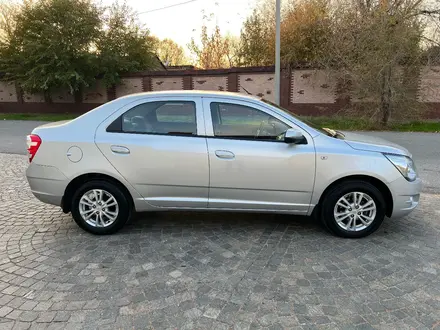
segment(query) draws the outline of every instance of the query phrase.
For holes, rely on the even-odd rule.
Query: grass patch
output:
[[[439,133],[440,131],[440,120],[436,121],[415,121],[407,123],[399,123],[395,124],[393,123],[390,125],[392,130],[400,131],[417,132],[435,132]]]
[[[25,113],[0,113],[0,120],[23,120],[46,121],[55,121],[68,120],[73,119],[79,116],[80,115],[74,114],[47,114]]]
[[[331,117],[319,117],[301,116],[301,118],[321,127],[326,127],[339,130],[362,130],[377,131],[381,130],[386,131],[417,132],[440,132],[440,120],[413,121],[407,122],[392,122],[387,126],[383,126],[373,121],[364,118],[344,117],[339,116]],[[24,113],[8,114],[0,113],[0,120],[24,120],[47,121],[53,121],[68,120],[76,118],[79,115],[71,114],[46,114]]]

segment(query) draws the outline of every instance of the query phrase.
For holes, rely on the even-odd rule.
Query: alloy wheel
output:
[[[80,199],[79,204],[79,212],[84,221],[91,226],[96,227],[108,227],[116,221],[119,213],[119,206],[117,201],[113,195],[106,190],[98,189],[93,189],[84,193]]]
[[[337,202],[334,208],[334,217],[338,226],[347,231],[360,231],[369,227],[375,219],[377,210],[376,204],[372,197],[365,193],[361,192],[350,192],[341,197]]]

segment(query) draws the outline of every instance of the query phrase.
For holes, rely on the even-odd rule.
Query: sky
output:
[[[199,37],[204,15],[208,17],[206,21],[208,27],[212,28],[217,22],[223,34],[229,33],[238,36],[243,22],[255,6],[257,0],[198,0],[166,9],[158,10],[147,13],[141,13],[168,6],[188,1],[189,0],[164,0],[158,1],[136,0],[126,0],[127,4],[139,13],[139,20],[143,23],[150,29],[151,33],[161,39],[170,38],[182,46],[186,47],[193,37],[197,40]],[[103,4],[110,5],[115,0],[103,0]],[[212,13],[212,17],[208,20]]]

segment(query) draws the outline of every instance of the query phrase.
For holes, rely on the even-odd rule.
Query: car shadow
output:
[[[315,231],[323,231],[322,227],[316,219],[312,217],[279,214],[259,213],[216,212],[189,212],[183,211],[176,212],[168,211],[166,212],[152,212],[136,213],[123,229],[121,232],[126,233],[137,231],[162,230],[175,231],[191,229],[193,231],[202,231],[219,229],[224,230],[242,229],[246,228],[259,229],[264,229],[269,228],[281,230],[283,228],[295,228],[295,230],[300,232]]]

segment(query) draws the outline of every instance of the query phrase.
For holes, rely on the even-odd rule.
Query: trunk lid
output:
[[[44,129],[49,128],[58,127],[66,124],[72,121],[73,120],[64,120],[62,121],[50,122],[36,127],[34,130]]]

